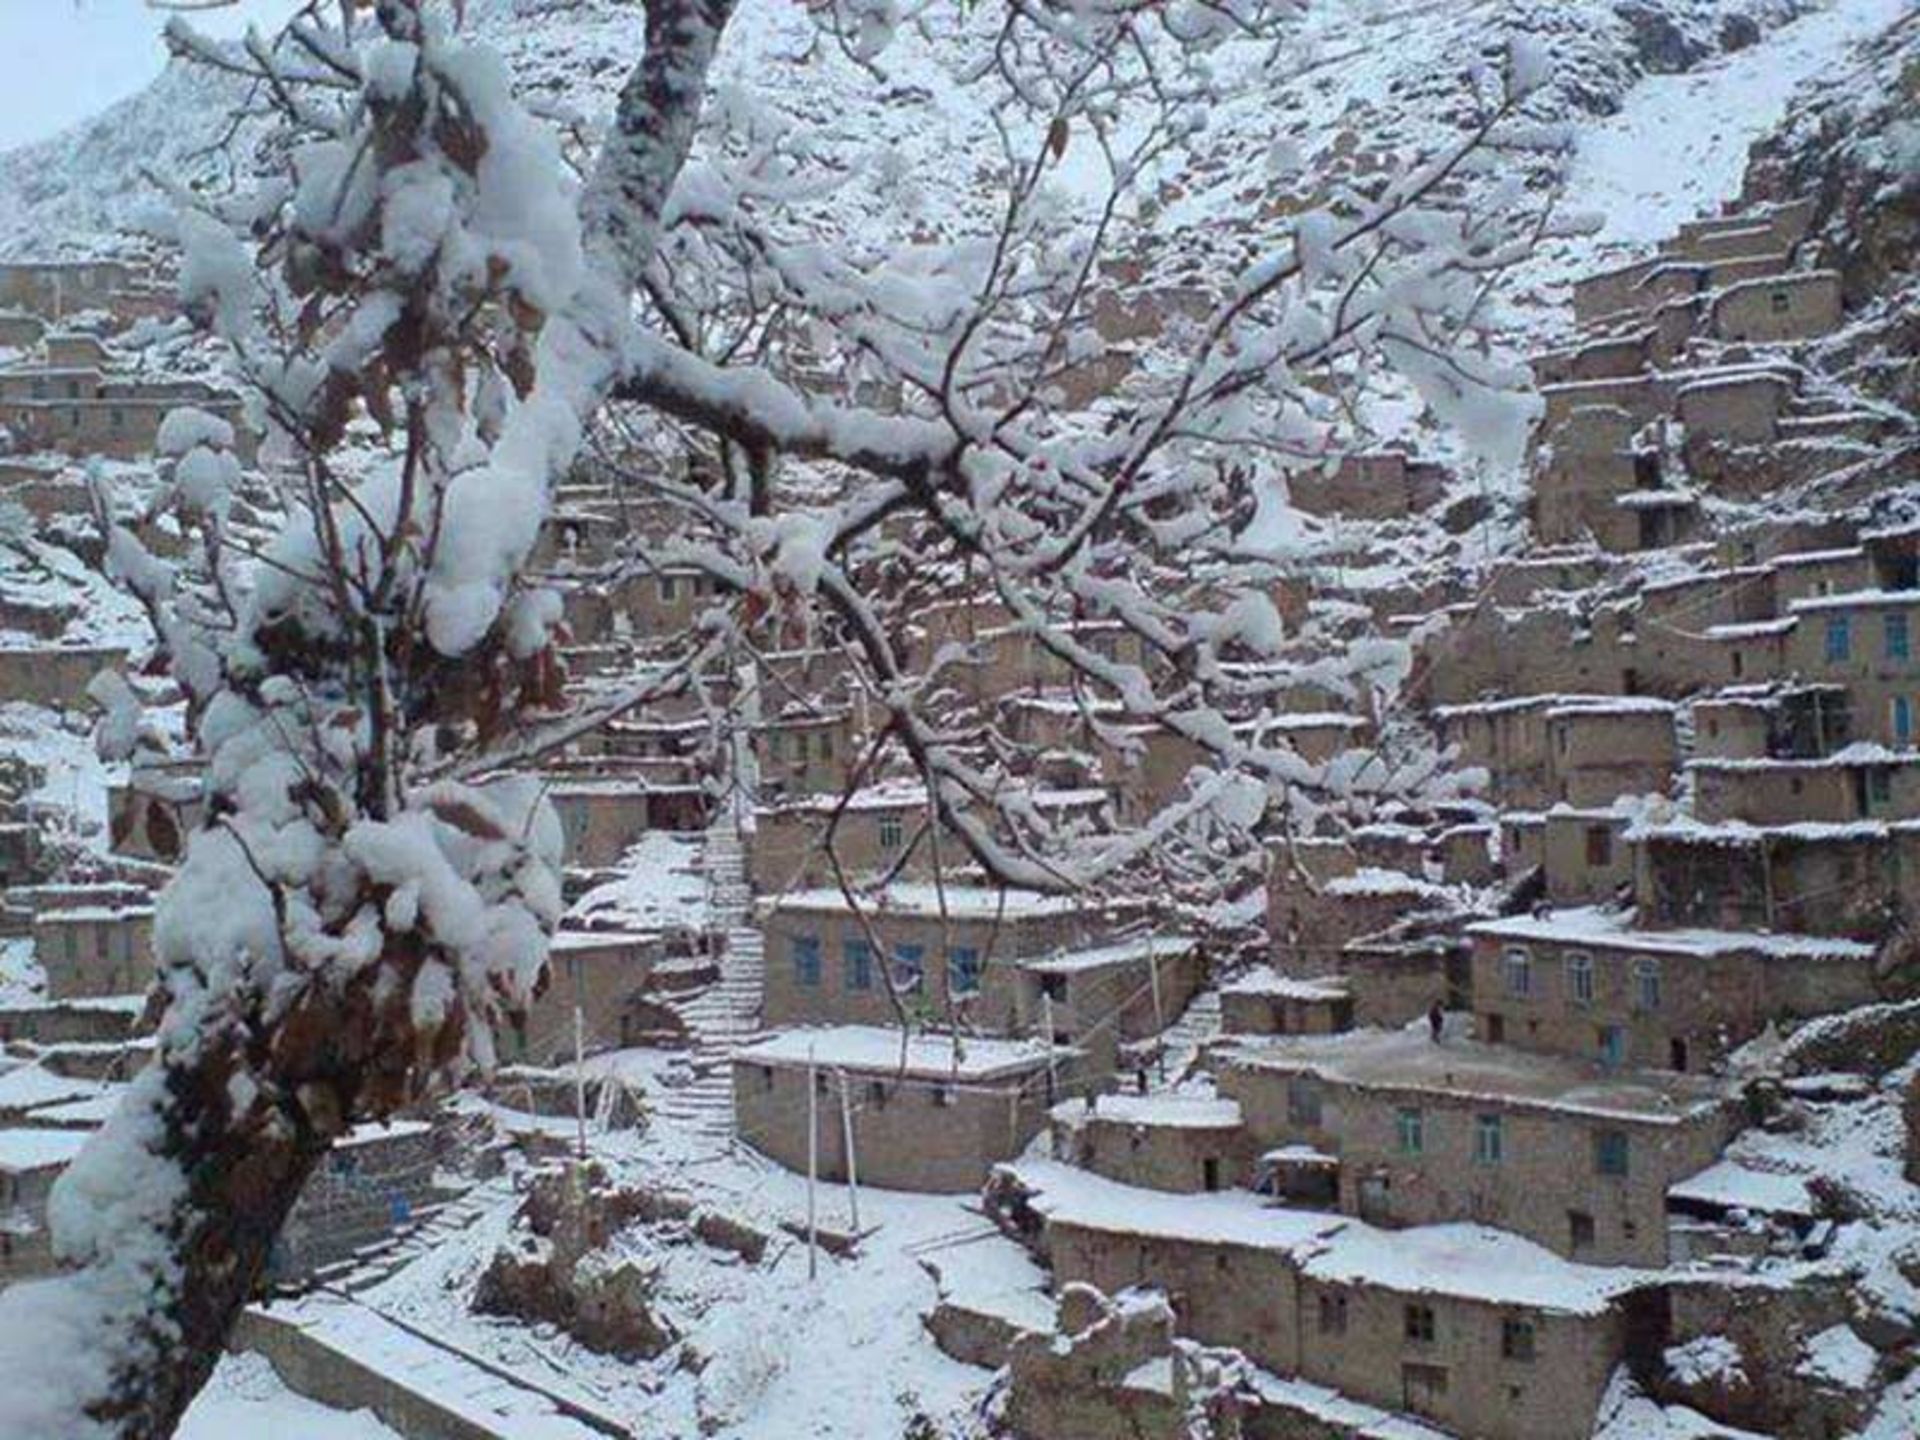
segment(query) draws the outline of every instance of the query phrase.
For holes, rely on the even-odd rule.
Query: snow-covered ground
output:
[[[289,1390],[264,1359],[252,1354],[224,1356],[211,1381],[192,1406],[175,1435],[175,1440],[401,1440],[400,1435],[366,1412],[343,1412],[313,1402]]]

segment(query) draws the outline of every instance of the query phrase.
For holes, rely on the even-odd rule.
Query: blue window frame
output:
[[[1904,746],[1912,742],[1914,735],[1914,713],[1911,697],[1898,694],[1890,700],[1890,715],[1892,732],[1896,743]]]
[[[1602,1063],[1610,1068],[1621,1066],[1625,1057],[1625,1034],[1623,1029],[1615,1024],[1602,1027],[1599,1032],[1599,1050]]]
[[[923,983],[925,963],[925,946],[918,944],[897,944],[892,947],[893,953],[892,978],[896,989],[905,992],[917,991]]]
[[[1825,657],[1828,663],[1846,662],[1851,657],[1851,633],[1850,616],[1832,616],[1827,619],[1825,631]]]
[[[1883,616],[1884,658],[1889,661],[1906,662],[1911,656],[1909,617],[1905,612],[1890,612]]]
[[[814,936],[795,936],[792,945],[792,957],[795,981],[800,986],[810,988],[819,987],[821,977],[821,944],[819,938]]]
[[[873,954],[871,945],[865,938],[850,936],[845,938],[843,945],[844,965],[844,986],[847,991],[869,991],[873,986]]]
[[[949,984],[953,994],[975,994],[980,989],[981,975],[980,954],[974,947],[950,947],[947,953]]]
[[[1620,1177],[1628,1176],[1630,1165],[1630,1140],[1626,1132],[1615,1130],[1594,1131],[1593,1140],[1595,1172],[1603,1176]]]

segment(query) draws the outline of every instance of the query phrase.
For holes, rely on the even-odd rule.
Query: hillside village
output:
[[[565,912],[544,990],[484,1086],[347,1137],[304,1191],[217,1379],[181,1433],[452,1440],[720,1435],[1147,1437],[1890,1440],[1920,1428],[1920,425],[1913,353],[1915,200],[1834,139],[1898,124],[1845,80],[1807,88],[1752,152],[1739,190],[1634,253],[1595,255],[1525,344],[1540,407],[1515,494],[1489,497],[1440,440],[1359,445],[1290,474],[1282,504],[1320,543],[1270,588],[1286,636],[1234,731],[1313,776],[1428,767],[1423,800],[1355,782],[1347,802],[1265,822],[1260,867],[1196,904],[1171,874],[1158,893],[1072,895],[1008,886],[973,866],[910,766],[871,762],[888,718],[829,635],[777,633],[668,685],[722,589],[708,569],[678,561],[617,453],[581,462],[543,527],[535,564],[565,606],[565,710],[658,675],[657,694],[536,763],[566,835]],[[276,448],[242,393],[172,328],[178,257],[146,240],[82,261],[49,234],[0,275],[0,1283],[49,1273],[49,1190],[153,1050],[154,902],[209,814],[206,766],[180,741],[166,678],[146,670],[139,608],[101,580],[104,522],[124,524],[153,554],[190,557],[151,476],[235,466],[237,532],[268,533]],[[1089,691],[990,591],[945,584],[915,608],[914,654],[1025,753],[1020,809],[1121,844],[1196,783],[1199,748]],[[1096,318],[1112,351],[1077,383],[1098,391],[1195,304],[1185,287],[1116,269]],[[1910,112],[1920,43],[1911,15],[1855,57]],[[1375,645],[1407,657],[1397,685],[1314,684],[1316,664]],[[155,714],[125,765],[97,760],[90,738],[133,694]],[[1154,663],[1125,626],[1083,615],[1072,637],[1115,665]]]

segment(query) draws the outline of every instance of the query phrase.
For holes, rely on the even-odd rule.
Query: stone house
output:
[[[1386,450],[1345,455],[1321,466],[1292,471],[1286,480],[1290,506],[1308,514],[1372,521],[1402,518],[1434,509],[1443,499],[1448,473],[1443,465],[1414,458],[1401,451]]]
[[[504,1039],[503,1048],[510,1060],[538,1065],[570,1064],[575,1054],[575,1010],[580,1011],[582,1051],[587,1054],[634,1045],[650,1021],[640,1012],[655,969],[663,954],[664,942],[659,935],[634,932],[562,929],[551,940],[546,988],[530,1004],[521,1035]]]
[[[67,711],[92,705],[86,688],[100,671],[125,665],[127,651],[111,647],[76,645],[52,645],[27,648],[0,648],[0,693],[11,699]]]
[[[556,505],[542,523],[539,535],[529,558],[531,569],[573,571],[593,570],[611,563],[617,557],[621,539],[630,532],[624,516],[587,505]]]
[[[1523,1440],[1590,1434],[1599,1402],[1625,1347],[1626,1307],[1645,1278],[1638,1273],[1570,1264],[1517,1237],[1478,1226],[1387,1232],[1347,1219],[1264,1205],[1247,1194],[1173,1195],[1137,1189],[1049,1162],[1022,1162],[1009,1177],[1038,1229],[1056,1291],[1078,1282],[1112,1293],[1143,1284],[1166,1292],[1180,1334],[1207,1344],[1235,1347],[1274,1374],[1327,1386],[1358,1400],[1422,1417],[1471,1440]]]
[[[1817,198],[1806,197],[1728,214],[1684,221],[1671,242],[1661,248],[1672,254],[1691,260],[1714,260],[1737,254],[1768,254],[1793,251],[1806,236],[1817,211]]]
[[[1490,779],[1489,799],[1501,807],[1537,808],[1563,802],[1585,807],[1602,806],[1623,795],[1665,792],[1677,758],[1673,705],[1651,696],[1544,695],[1438,708],[1433,712],[1445,744],[1458,747],[1458,764],[1486,769]]]
[[[1324,764],[1349,750],[1366,748],[1372,743],[1374,727],[1366,717],[1340,712],[1304,712],[1263,717],[1249,728],[1251,741],[1262,748],[1288,747],[1310,764]]]
[[[1709,1070],[1771,1022],[1805,1018],[1877,999],[1873,946],[1844,939],[1701,929],[1634,929],[1621,911],[1577,907],[1536,916],[1524,915],[1471,924],[1474,1003],[1481,1039],[1529,1051],[1575,1058],[1613,1072],[1624,1069]]]
[[[1254,1177],[1254,1153],[1237,1103],[1233,1100],[1170,1094],[1147,1095],[1089,1093],[1058,1103],[1051,1112],[1053,1158],[1123,1183],[1174,1193],[1200,1193],[1250,1185]]]
[[[1603,550],[1617,554],[1655,547],[1663,524],[1622,503],[1632,497],[1665,497],[1675,500],[1691,499],[1666,489],[1658,450],[1637,440],[1637,433],[1645,422],[1617,406],[1594,403],[1574,408],[1547,430],[1542,459],[1533,472],[1529,510],[1536,537],[1543,545],[1597,543]]]
[[[1738,820],[1759,826],[1784,826],[1806,821],[1840,825],[1860,820],[1884,820],[1920,814],[1920,754],[1889,752],[1874,746],[1860,744],[1826,757],[1806,759],[1708,757],[1689,761],[1684,769],[1691,783],[1693,816],[1708,825]]]
[[[890,780],[867,786],[843,800],[840,794],[802,795],[759,807],[747,840],[749,869],[757,889],[763,896],[834,885],[833,869],[826,851],[825,834],[835,814],[834,851],[849,877],[872,877],[887,871],[909,879],[933,879],[933,847],[927,838],[928,810],[925,786],[916,781]],[[1101,788],[1035,791],[1025,798],[1042,814],[1104,831],[1110,829],[1111,796]],[[965,860],[965,852],[955,838],[943,835],[940,847],[942,865],[949,869]]]
[[[1329,1199],[1342,1212],[1388,1227],[1470,1221],[1500,1226],[1567,1257],[1595,1264],[1662,1265],[1667,1259],[1666,1187],[1712,1164],[1736,1128],[1728,1090],[1705,1079],[1652,1073],[1603,1075],[1588,1061],[1516,1050],[1450,1036],[1436,1045],[1420,1027],[1323,1037],[1230,1038],[1208,1047],[1221,1095],[1238,1100],[1253,1142],[1282,1168],[1311,1158],[1331,1180]]]
[[[1858,821],[1843,825],[1809,821],[1768,827],[1728,821],[1715,826],[1693,821],[1638,826],[1629,836],[1636,850],[1635,899],[1642,924],[1663,928],[1699,927],[1769,931],[1798,935],[1845,935],[1868,940],[1882,934],[1893,915],[1912,908],[1915,899],[1911,865],[1920,858],[1920,831],[1912,822]]]
[[[1120,915],[1065,896],[998,890],[898,881],[875,897],[863,897],[861,915],[853,914],[838,889],[794,892],[761,904],[767,952],[765,1019],[770,1026],[805,1024],[892,1025],[899,1016],[885,989],[888,978],[909,1013],[943,1021],[951,1009],[963,1022],[989,1034],[1028,1035],[1042,1032],[1050,1016],[1056,1037],[1090,1045],[1100,1059],[1111,1060],[1118,1042],[1156,1034],[1160,1019],[1175,1020],[1204,979],[1206,958],[1191,941],[1149,935],[1119,939]]]
[[[1920,588],[1900,590],[1866,590],[1811,597],[1793,602],[1790,611],[1797,621],[1789,648],[1789,662],[1802,679],[1846,687],[1851,715],[1850,732],[1855,739],[1871,740],[1896,749],[1912,748],[1920,731],[1920,661],[1916,660],[1915,630],[1920,630]]]
[[[109,308],[115,295],[130,288],[137,273],[123,262],[111,260],[81,261],[25,261],[0,264],[0,305],[25,310],[44,319],[55,320],[87,310]]]
[[[9,349],[26,350],[35,348],[40,344],[45,334],[45,323],[37,316],[19,310],[0,310],[0,346]]]
[[[1287,977],[1268,969],[1256,969],[1220,986],[1221,1028],[1224,1034],[1332,1034],[1352,1029],[1354,1021],[1355,999],[1348,984],[1333,978],[1304,980]]]
[[[1633,852],[1625,837],[1633,821],[1632,813],[1618,809],[1583,809],[1558,804],[1545,814],[1541,832],[1541,863],[1548,899],[1557,904],[1576,904],[1610,900],[1633,885]]]
[[[1051,1102],[1076,1079],[1075,1054],[1029,1042],[915,1034],[873,1025],[790,1030],[732,1053],[735,1136],[787,1168],[804,1174],[808,1167],[810,1110],[819,1176],[842,1181],[849,1175],[844,1134],[851,1125],[858,1183],[893,1189],[946,1193],[976,1191],[993,1166],[1021,1153],[1043,1125]]]
[[[1347,945],[1414,919],[1433,919],[1452,911],[1457,899],[1448,887],[1405,872],[1375,867],[1356,868],[1319,880],[1280,864],[1270,869],[1268,900],[1269,935],[1275,968],[1289,977],[1312,978],[1338,972]]]
[[[650,830],[682,831],[703,828],[709,803],[703,789],[693,784],[654,784],[636,777],[610,778],[568,777],[556,780],[547,792],[564,829],[566,865],[574,868],[593,869],[612,867],[631,846]]]
[[[1696,700],[1692,706],[1695,752],[1698,757],[1720,759],[1811,759],[1830,755],[1846,747],[1852,739],[1852,714],[1846,687],[1832,684],[1776,684],[1733,686]]]
[[[757,724],[753,735],[763,797],[771,800],[789,796],[833,795],[845,789],[859,758],[857,752],[861,729],[852,709],[794,709]]]
[[[191,403],[229,422],[235,427],[236,453],[243,463],[252,461],[257,441],[245,427],[240,403],[193,382],[174,384],[84,378],[88,372],[70,372],[46,376],[47,398],[13,398],[0,395],[0,419],[18,452],[46,451],[76,456],[98,456],[133,461],[152,454],[163,419],[183,403]],[[74,395],[58,395],[69,388],[80,392]]]
[[[84,1130],[38,1129],[0,1129],[0,1285],[49,1273],[55,1268],[46,1221],[47,1200],[54,1182],[90,1137]]]
[[[1723,288],[1709,302],[1706,322],[1714,338],[1728,342],[1779,343],[1814,339],[1833,332],[1842,322],[1842,290],[1840,274],[1831,270],[1815,270],[1750,279]]]
[[[34,955],[47,977],[49,997],[59,1000],[129,994],[145,991],[153,979],[152,933],[153,911],[150,904],[107,902],[38,910],[32,921]]]

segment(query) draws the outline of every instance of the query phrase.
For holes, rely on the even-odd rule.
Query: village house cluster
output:
[[[1779,1288],[1752,1261],[1817,1253],[1828,1231],[1806,1187],[1769,1183],[1728,1151],[1786,1105],[1767,1048],[1818,1016],[1908,995],[1917,975],[1897,920],[1920,904],[1920,529],[1857,506],[1810,520],[1724,512],[1837,467],[1882,421],[1833,406],[1808,381],[1801,350],[1844,322],[1841,288],[1810,235],[1811,203],[1793,201],[1690,224],[1654,257],[1575,286],[1576,340],[1534,362],[1546,406],[1531,464],[1531,545],[1460,594],[1464,582],[1276,582],[1272,601],[1289,624],[1336,612],[1412,647],[1406,707],[1300,683],[1229,719],[1237,736],[1318,774],[1413,742],[1457,779],[1445,801],[1271,833],[1259,923],[1225,934],[1156,897],[1044,893],[998,884],[965,857],[921,778],[867,759],[888,720],[840,651],[776,628],[679,689],[663,682],[721,588],[704,570],[652,562],[657,518],[595,463],[558,494],[534,563],[564,603],[566,692],[579,704],[657,674],[662,693],[540,763],[566,838],[568,914],[528,1023],[505,1041],[493,1098],[535,1113],[582,1105],[581,1062],[641,1046],[677,1057],[647,1104],[658,1117],[825,1181],[976,1197],[1048,1267],[1059,1334],[943,1295],[928,1325],[950,1354],[1012,1370],[1011,1408],[1028,1440],[1117,1433],[1167,1398],[1138,1375],[1177,1341],[1235,1350],[1265,1371],[1276,1423],[1319,1423],[1334,1396],[1355,1433],[1399,1413],[1484,1440],[1584,1436],[1618,1367],[1702,1338],[1771,1326],[1779,1343],[1837,1324],[1832,1293]],[[1,773],[0,1280],[47,1269],[46,1192],[149,1051],[154,895],[207,813],[194,759],[146,752],[96,796],[104,848],[64,843],[32,765]],[[120,262],[0,266],[1,493],[47,534],[85,550],[94,501],[73,460],[150,456],[165,412],[185,403],[229,420],[244,461],[259,459],[237,400],[202,381],[149,376],[116,338],[167,309],[158,277]],[[985,593],[917,607],[908,657],[1031,759],[1003,815],[1028,814],[1087,837],[1121,836],[1187,790],[1199,748],[1085,691],[1057,650]],[[279,1277],[320,1276],[446,1205],[460,1129],[428,1113],[350,1138],[299,1201]],[[84,732],[97,677],[130,657],[25,583],[0,596],[0,692]],[[1385,450],[1337,458],[1290,483],[1295,509],[1367,528],[1445,508],[1453,479],[1443,465]],[[1177,287],[1095,307],[1100,332],[1117,346],[1207,307],[1203,291]],[[1061,632],[1112,665],[1151,666],[1139,635],[1107,617],[1079,616]],[[1839,1414],[1850,1401],[1809,1378],[1801,1398]]]

